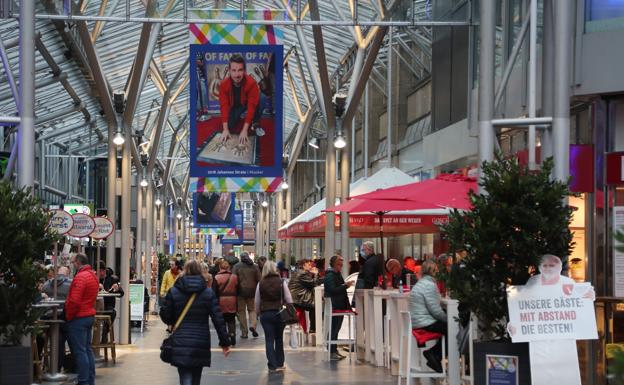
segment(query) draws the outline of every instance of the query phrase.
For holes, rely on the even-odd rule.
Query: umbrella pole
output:
[[[381,247],[380,270],[382,278],[382,289],[386,289],[385,263],[385,257],[384,253],[385,251],[384,246],[383,223],[383,212],[379,212],[376,214],[378,214],[380,222],[380,237]]]

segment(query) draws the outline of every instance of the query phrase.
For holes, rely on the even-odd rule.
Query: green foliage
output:
[[[276,261],[276,246],[273,242],[273,244],[270,244],[269,251],[269,253],[268,260],[275,261]]]
[[[624,230],[621,226],[620,228],[616,230],[613,234],[613,237],[615,241],[615,249],[619,252],[624,252]]]
[[[569,194],[566,184],[551,180],[550,176],[553,165],[552,158],[545,161],[540,171],[531,172],[525,167],[520,167],[514,159],[502,159],[499,155],[495,161],[483,163],[482,169],[483,179],[480,183],[488,195],[470,194],[474,209],[467,212],[454,211],[449,218],[449,223],[442,229],[449,241],[451,252],[466,252],[465,258],[454,266],[444,278],[453,298],[459,299],[462,319],[467,318],[467,313],[472,312],[477,316],[480,329],[486,339],[504,339],[506,335],[507,314],[506,285],[524,285],[531,272],[538,264],[540,256],[546,253],[553,254],[562,258],[570,255],[572,244],[572,235],[568,227],[572,217],[572,208],[564,204],[564,200]]]
[[[167,255],[162,253],[158,253],[158,278],[159,286],[162,281],[162,277],[163,277],[165,271],[169,269],[169,259],[171,259]]]
[[[612,380],[614,385],[624,385],[624,350],[620,348],[613,350],[613,357],[610,361],[610,364],[608,368],[608,377]]]
[[[45,212],[37,199],[30,196],[28,190],[12,190],[11,185],[5,182],[0,182],[0,238],[0,335],[2,339],[1,343],[11,345],[19,345],[23,336],[31,332],[35,322],[42,313],[34,310],[31,305],[40,296],[37,287],[38,282],[44,275],[44,271],[32,263],[35,258],[43,258],[45,252],[58,237],[47,230],[49,214]]]

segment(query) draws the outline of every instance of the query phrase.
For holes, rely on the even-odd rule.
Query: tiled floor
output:
[[[260,327],[260,337],[256,339],[241,340],[228,357],[224,358],[220,350],[216,345],[216,336],[213,341],[212,367],[203,369],[202,384],[219,385],[224,384],[251,385],[348,384],[369,385],[396,384],[397,379],[386,370],[355,362],[355,354],[351,363],[347,359],[337,362],[326,362],[327,355],[320,348],[312,347],[301,348],[294,350],[287,347],[286,356],[286,372],[268,374],[264,349],[264,338]],[[153,316],[149,328],[142,334],[133,331],[133,345],[117,347],[117,365],[98,363],[96,385],[178,385],[178,377],[176,368],[162,362],[159,358],[159,346],[165,335],[164,326],[157,317]],[[68,385],[73,382],[67,382],[62,385]]]

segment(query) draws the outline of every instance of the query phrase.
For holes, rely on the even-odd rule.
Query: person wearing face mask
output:
[[[378,277],[382,274],[381,269],[381,263],[380,261],[381,255],[376,255],[374,251],[374,243],[370,241],[362,243],[361,253],[365,261],[359,274],[356,284],[356,289],[371,289],[378,284]]]

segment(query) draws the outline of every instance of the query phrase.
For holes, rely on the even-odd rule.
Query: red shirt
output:
[[[78,272],[73,279],[70,287],[68,296],[65,303],[65,318],[68,322],[75,318],[80,318],[92,316],[96,314],[95,305],[99,288],[99,283],[95,274],[90,265],[84,265]]]
[[[259,88],[255,80],[249,75],[245,73],[240,96],[240,103],[243,105],[247,105],[247,113],[245,117],[245,123],[251,124],[255,112],[260,100],[260,93]],[[230,110],[234,104],[233,82],[229,76],[220,83],[219,90],[219,99],[221,114],[221,120],[223,124],[228,122]],[[228,127],[230,130],[234,127]]]

